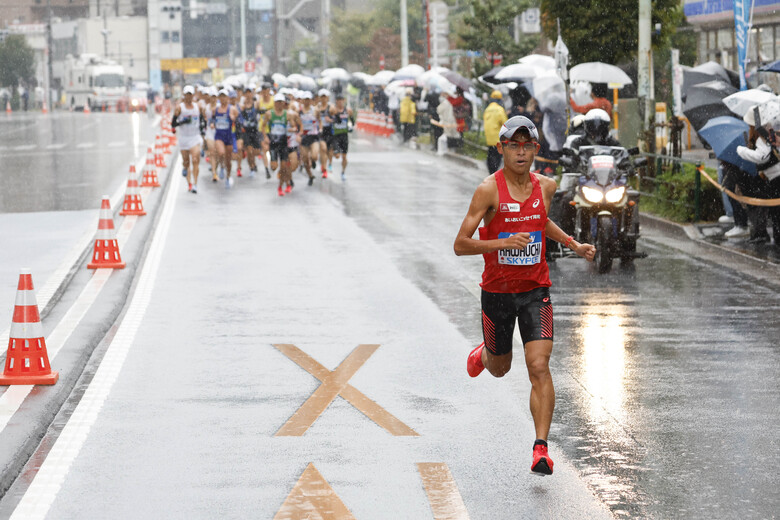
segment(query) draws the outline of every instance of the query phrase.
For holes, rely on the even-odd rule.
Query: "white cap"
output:
[[[318,96],[325,96],[329,97],[331,94],[329,90],[324,88],[318,91]]]
[[[273,98],[273,101],[278,101],[285,102],[286,100],[285,96],[281,93],[277,93]]]
[[[219,90],[218,93],[219,96],[223,95],[227,96],[229,95],[229,91],[228,90],[223,88],[224,89]]]
[[[195,92],[195,90],[193,86],[192,85],[188,85],[183,88],[183,94],[194,94]]]

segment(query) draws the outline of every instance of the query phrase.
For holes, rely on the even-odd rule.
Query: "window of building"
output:
[[[179,31],[172,31],[171,34],[171,42],[174,43],[179,43],[180,39],[180,35]]]
[[[161,31],[161,42],[164,43],[168,43],[170,40],[170,35],[169,31]]]
[[[777,46],[775,38],[775,32],[778,26],[764,26],[759,28],[758,41],[758,46],[760,61],[764,63],[775,61],[777,58]]]

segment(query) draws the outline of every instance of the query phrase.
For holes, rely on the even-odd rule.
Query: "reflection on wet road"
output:
[[[90,209],[97,206],[102,195],[116,188],[122,179],[115,176],[126,165],[146,152],[146,148],[153,140],[147,114],[79,113],[55,112],[47,115],[32,113],[0,117],[0,212],[22,212]]]
[[[779,288],[757,282],[734,271],[703,262],[661,245],[663,237],[645,229],[639,246],[651,256],[628,267],[616,264],[613,273],[599,277],[580,259],[563,259],[551,266],[556,337],[552,363],[558,401],[550,439],[572,459],[591,488],[618,517],[667,518],[701,518],[772,517],[780,510],[779,477],[766,469],[780,467],[780,446],[775,440],[780,421],[780,351]],[[328,189],[350,215],[384,246],[406,276],[425,292],[475,345],[481,341],[478,300],[463,285],[477,284],[482,267],[480,257],[455,258],[451,245],[474,189],[485,174],[422,154],[376,144],[372,153],[355,153],[351,160],[371,165],[349,179],[347,187],[331,184]],[[525,408],[529,389],[524,369],[520,365],[509,375],[520,404]],[[467,352],[452,352],[465,359]]]

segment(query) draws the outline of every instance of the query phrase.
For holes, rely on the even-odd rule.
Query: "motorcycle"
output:
[[[648,254],[635,250],[639,235],[639,192],[628,186],[628,179],[635,174],[635,168],[646,165],[646,158],[631,159],[631,153],[638,153],[638,149],[628,150],[622,147],[598,146],[581,146],[575,155],[565,155],[558,161],[571,173],[564,173],[562,179],[551,206],[557,214],[551,216],[567,234],[572,235],[579,242],[591,243],[597,248],[594,262],[599,273],[606,273],[611,270],[613,259],[618,258],[626,265],[636,258],[645,258]],[[548,250],[555,256],[569,256],[573,254],[555,242],[548,242]]]

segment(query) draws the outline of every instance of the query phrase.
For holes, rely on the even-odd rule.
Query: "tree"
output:
[[[330,46],[336,56],[338,65],[356,64],[368,72],[376,72],[379,68],[379,55],[384,56],[387,68],[399,68],[401,63],[400,32],[400,3],[396,0],[379,0],[373,10],[368,12],[335,10],[331,33]],[[421,0],[408,0],[407,17],[409,40],[409,63],[424,63],[424,25]]]
[[[502,54],[506,62],[515,62],[518,58],[530,53],[538,43],[538,37],[523,34],[518,44],[514,42],[514,18],[521,15],[527,8],[535,6],[536,2],[531,0],[517,0],[510,2],[503,0],[468,0],[468,6],[471,12],[463,17],[457,33],[461,41],[461,46],[467,50],[482,52],[483,56],[492,53]],[[486,58],[474,62],[475,74],[480,75],[491,68],[491,64]]]
[[[570,52],[570,64],[575,65],[582,62],[599,61],[614,64],[635,60],[637,51],[639,3],[637,0],[581,0],[574,2],[570,0],[541,0],[542,25],[545,33],[553,40],[557,35],[557,20],[560,19],[561,34]],[[669,40],[678,24],[682,14],[680,0],[652,0],[652,26],[661,23],[660,33],[653,35],[653,49],[668,47]]]
[[[35,62],[34,51],[28,44],[24,35],[13,35],[6,36],[4,41],[0,45],[0,85],[13,88],[17,87],[20,82],[30,82],[34,76],[34,68]]]
[[[287,69],[288,73],[299,73],[316,68],[321,67],[323,63],[323,49],[316,39],[312,38],[304,38],[296,42],[289,52],[290,60],[287,64]],[[303,64],[300,63],[301,52],[304,52],[306,56],[306,62]]]

